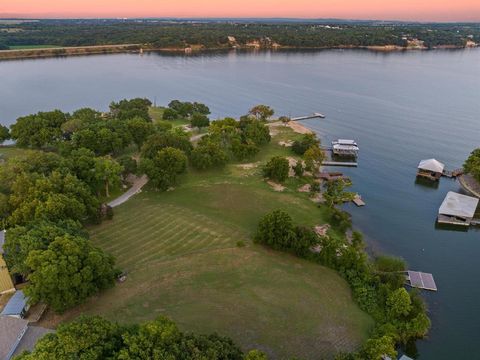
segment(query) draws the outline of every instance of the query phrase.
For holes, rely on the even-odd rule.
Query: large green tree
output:
[[[121,175],[123,171],[123,167],[116,161],[110,157],[106,156],[107,157],[101,157],[95,158],[95,165],[94,169],[95,173],[95,177],[100,187],[101,187],[105,190],[104,195],[108,198],[110,195],[110,188],[115,186],[119,186],[121,182]]]
[[[57,312],[62,312],[71,307],[80,303],[100,290],[113,286],[115,277],[114,258],[95,247],[86,238],[67,235],[56,238],[45,250],[34,250],[29,253],[26,263],[31,272],[28,276],[28,283],[24,290],[32,304],[42,302],[48,305]]]
[[[140,170],[144,172],[149,178],[152,184],[157,188],[164,191],[177,183],[178,176],[186,171],[187,161],[187,157],[183,151],[172,147],[167,147],[158,151],[156,156],[151,159],[149,158],[142,159],[140,166]]]
[[[47,249],[49,244],[59,237],[66,235],[78,236],[88,238],[88,233],[83,228],[80,223],[70,220],[55,222],[41,220],[31,222],[24,226],[16,226],[7,230],[5,242],[3,246],[4,252],[4,257],[10,272],[27,276],[31,270],[26,264],[26,260],[31,251],[36,250],[43,250]]]
[[[11,138],[20,146],[39,148],[50,145],[55,145],[56,142],[62,139],[62,133],[61,126],[69,119],[69,115],[58,110],[47,112],[42,112],[18,118],[15,124],[11,125]]]
[[[10,132],[7,126],[0,125],[0,144],[1,144],[7,140],[10,139]]]
[[[249,114],[255,117],[259,120],[265,121],[269,119],[270,117],[274,115],[274,110],[270,107],[266,105],[257,105],[255,106],[249,110]]]

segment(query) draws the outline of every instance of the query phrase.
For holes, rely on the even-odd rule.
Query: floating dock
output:
[[[367,204],[362,200],[361,196],[357,194],[352,200],[352,201],[355,205],[359,207],[364,206]]]
[[[437,287],[433,278],[433,274],[408,270],[406,276],[407,284],[413,287],[421,289],[433,291],[437,291]]]
[[[294,117],[289,120],[293,121],[297,121],[310,119],[319,118],[323,118],[327,117],[323,114],[319,113],[314,113],[309,115],[297,117]]]
[[[448,171],[450,170],[444,170],[441,175],[449,178],[455,178],[461,175],[463,175],[464,172],[463,169],[454,169],[456,170]]]
[[[322,164],[324,166],[338,166],[353,167],[357,167],[359,163],[355,162],[351,162],[337,161],[323,161]]]

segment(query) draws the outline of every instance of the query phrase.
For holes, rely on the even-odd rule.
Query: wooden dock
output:
[[[474,220],[463,220],[453,217],[440,214],[437,217],[437,221],[439,224],[454,225],[460,226],[464,226],[469,227],[467,226],[473,225],[472,222]]]
[[[352,200],[352,201],[356,206],[361,207],[366,205],[366,203],[364,202],[359,194],[357,194]]]
[[[408,270],[406,277],[407,284],[413,287],[433,291],[437,291],[437,287],[432,274]]]
[[[324,166],[338,166],[353,167],[357,167],[359,163],[355,162],[351,162],[337,161],[323,161],[322,164]]]
[[[293,121],[297,121],[310,119],[319,118],[323,118],[327,117],[323,114],[319,113],[312,113],[314,114],[306,115],[307,116],[294,117],[289,120]]]
[[[463,175],[463,169],[459,168],[461,169],[456,169],[451,171],[447,170],[444,170],[442,174],[442,176],[444,176],[450,178],[455,178],[461,175]]]

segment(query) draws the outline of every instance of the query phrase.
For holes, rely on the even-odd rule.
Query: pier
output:
[[[364,202],[359,194],[357,194],[352,200],[352,201],[356,206],[361,207],[366,205],[366,203]]]
[[[315,112],[315,113],[309,115],[297,117],[294,117],[289,120],[293,121],[297,121],[310,119],[319,118],[323,118],[327,117],[323,114]]]

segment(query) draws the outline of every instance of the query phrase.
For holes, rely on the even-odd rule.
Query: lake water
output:
[[[271,105],[280,114],[295,116],[317,111],[327,114],[327,119],[305,121],[327,142],[338,137],[356,139],[361,149],[358,168],[343,170],[353,178],[354,189],[362,195],[368,206],[358,209],[348,205],[356,226],[364,231],[373,249],[405,258],[411,269],[434,273],[439,292],[425,294],[431,313],[433,324],[429,339],[418,342],[419,359],[467,359],[480,358],[478,343],[480,336],[480,231],[473,229],[465,232],[441,230],[435,227],[436,212],[448,190],[459,191],[459,185],[453,180],[442,178],[437,189],[415,183],[416,166],[421,159],[434,157],[444,162],[449,169],[460,167],[471,150],[480,146],[480,49],[456,51],[378,53],[363,51],[330,51],[312,52],[207,54],[199,56],[164,56],[156,54],[136,55],[128,54],[0,62],[0,122],[10,125],[19,116],[42,110],[57,108],[67,111],[86,106],[106,110],[110,101],[139,96],[157,100],[157,104],[166,104],[172,99],[200,101],[210,105],[214,117],[243,115],[252,105],[263,103]]]

